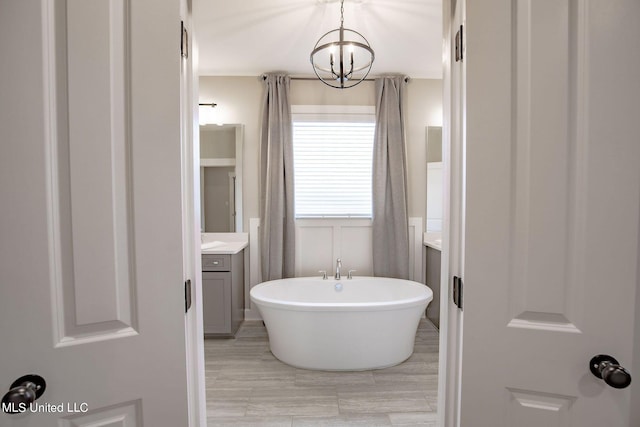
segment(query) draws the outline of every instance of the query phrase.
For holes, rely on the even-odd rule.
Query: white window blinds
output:
[[[356,115],[344,114],[294,115],[293,125],[295,214],[296,218],[331,217],[349,217],[370,218],[372,213],[372,155],[375,124],[373,111]]]

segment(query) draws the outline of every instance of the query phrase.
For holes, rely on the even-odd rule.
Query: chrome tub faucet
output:
[[[340,271],[342,266],[341,259],[337,257],[336,264],[335,280],[340,280],[341,278],[341,271]]]

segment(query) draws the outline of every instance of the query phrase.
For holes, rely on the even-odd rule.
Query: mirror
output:
[[[208,124],[200,126],[200,166],[201,232],[242,232],[243,225],[242,206],[242,163],[243,125],[239,124],[227,124],[223,125]]]
[[[442,150],[442,128],[438,126],[428,126],[427,129],[427,209],[426,232],[441,232],[443,219],[443,173]]]

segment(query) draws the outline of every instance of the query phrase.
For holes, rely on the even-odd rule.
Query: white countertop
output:
[[[248,233],[201,233],[201,242],[202,240],[201,251],[202,254],[236,254],[238,253],[248,246]]]
[[[423,243],[424,245],[440,251],[442,250],[442,232],[425,232],[423,236]]]

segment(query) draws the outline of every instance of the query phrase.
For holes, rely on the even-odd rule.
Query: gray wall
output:
[[[427,162],[442,162],[442,127],[427,127]]]
[[[199,78],[200,92],[200,100],[218,103],[215,112],[217,121],[225,123],[240,123],[245,125],[244,142],[244,187],[243,192],[244,214],[244,229],[249,230],[249,218],[259,217],[259,129],[263,96],[263,85],[260,77],[218,77],[204,76]],[[407,86],[406,125],[408,164],[409,217],[425,217],[426,205],[426,153],[425,126],[442,126],[442,81],[431,79],[411,79]],[[295,81],[291,82],[291,104],[332,105],[375,105],[374,82],[364,82],[357,86],[346,90],[340,90],[328,87],[318,81]]]
[[[235,149],[236,143],[235,128],[228,128],[218,127],[217,125],[209,129],[200,128],[200,158],[235,158]]]

